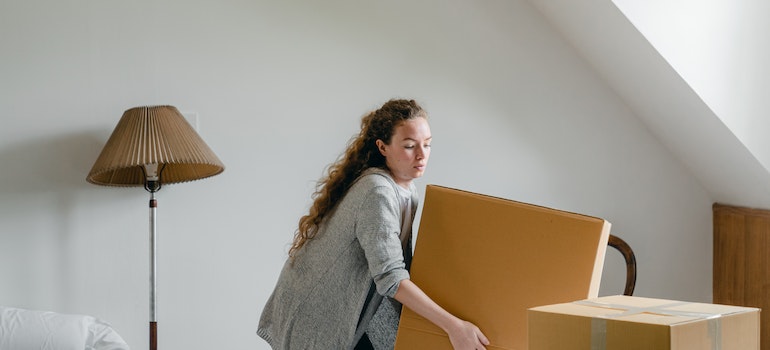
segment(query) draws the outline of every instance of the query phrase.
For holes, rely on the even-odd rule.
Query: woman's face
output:
[[[413,179],[421,177],[424,173],[430,154],[430,145],[432,138],[429,126],[426,118],[418,117],[403,122],[396,127],[388,145],[380,139],[376,141],[378,149],[386,159],[386,164],[397,184],[403,187],[408,188]]]

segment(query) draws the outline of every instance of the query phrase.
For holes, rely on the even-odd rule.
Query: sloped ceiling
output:
[[[595,70],[617,93],[649,129],[692,173],[712,197],[714,202],[756,208],[770,208],[770,174],[757,159],[668,63],[610,0],[529,0]]]

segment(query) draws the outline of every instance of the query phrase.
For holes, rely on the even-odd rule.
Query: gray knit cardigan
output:
[[[310,240],[298,251],[292,264],[291,260],[286,261],[273,292],[263,310],[259,323],[257,334],[268,342],[273,349],[353,349],[357,327],[365,329],[367,325],[357,325],[371,284],[373,280],[378,294],[390,297],[394,296],[401,281],[409,277],[399,236],[401,229],[401,211],[397,185],[386,171],[372,167],[364,173],[351,187],[321,227],[316,237]],[[417,205],[417,198],[412,184],[413,215]]]

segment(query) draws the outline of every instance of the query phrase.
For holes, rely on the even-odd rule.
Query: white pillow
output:
[[[90,316],[62,314],[53,312],[29,310],[0,306],[0,350],[129,350],[128,346],[109,324]]]

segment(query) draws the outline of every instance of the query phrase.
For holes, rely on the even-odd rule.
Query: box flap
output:
[[[717,318],[738,313],[751,312],[759,309],[746,307],[659,299],[634,296],[614,295],[566,303],[547,305],[531,308],[532,311],[557,313],[580,316],[605,318],[615,320],[671,326],[706,319]]]

